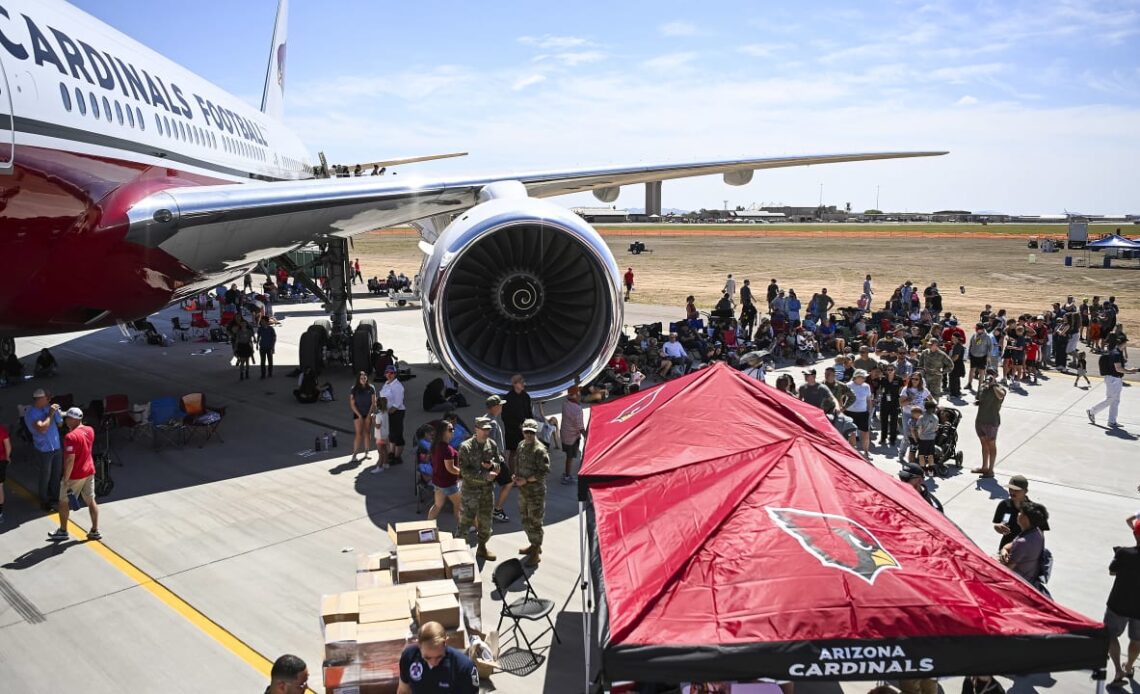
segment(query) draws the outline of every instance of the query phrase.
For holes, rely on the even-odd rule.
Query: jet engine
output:
[[[509,391],[511,375],[521,373],[526,379],[528,392],[537,399],[558,396],[576,382],[589,382],[604,368],[618,343],[623,317],[619,272],[613,256],[597,232],[574,212],[542,200],[526,197],[507,183],[506,190],[514,195],[486,200],[460,215],[441,233],[425,262],[422,279],[424,318],[430,346],[444,368],[456,379],[486,394]]]

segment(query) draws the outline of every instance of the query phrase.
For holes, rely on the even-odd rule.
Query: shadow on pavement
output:
[[[61,542],[50,542],[27,552],[0,566],[0,568],[11,570],[23,570],[31,568],[46,560],[60,555],[71,547],[84,544],[82,541],[72,539]]]

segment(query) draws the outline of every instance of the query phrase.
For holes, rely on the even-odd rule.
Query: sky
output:
[[[763,205],[851,204],[854,210],[927,211],[946,209],[1024,213],[1140,213],[1135,174],[1140,158],[1140,0],[927,2],[869,0],[865,2],[628,1],[554,3],[346,0],[290,0],[285,117],[314,153],[323,150],[334,163],[468,150],[464,159],[416,165],[417,175],[482,174],[800,154],[949,149],[947,157],[760,171],[746,187],[726,186],[718,176],[664,183],[663,206],[686,209]],[[259,105],[277,0],[200,0],[178,3],[149,0],[78,0],[78,6],[241,98]],[[644,189],[626,186],[615,206],[642,207]],[[556,199],[567,205],[602,205],[586,194]]]

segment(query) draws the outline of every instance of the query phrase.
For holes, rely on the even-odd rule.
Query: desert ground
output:
[[[968,230],[956,233],[950,225],[937,225],[937,230],[887,228],[827,229],[805,227],[793,230],[764,227],[708,229],[673,225],[663,228],[600,227],[622,271],[631,266],[636,274],[633,301],[643,304],[676,305],[680,314],[687,294],[694,294],[699,308],[707,310],[714,304],[729,272],[739,281],[750,278],[754,293],[763,298],[769,279],[776,278],[781,288],[793,288],[805,304],[812,294],[825,286],[840,306],[855,304],[865,275],[871,273],[877,299],[888,299],[891,291],[908,279],[921,288],[936,280],[944,298],[944,307],[965,320],[972,319],[988,303],[1013,313],[1039,312],[1072,293],[1077,299],[1115,295],[1126,330],[1140,317],[1140,260],[1117,260],[1111,269],[1100,268],[1102,253],[1088,252],[1089,267],[1065,267],[1065,255],[1084,260],[1086,253],[1083,249],[1046,254],[1026,247],[1027,229],[1014,233]],[[414,276],[422,258],[414,231],[401,229],[375,232],[354,239],[353,257],[360,257],[363,275],[384,277],[390,268]],[[635,256],[627,252],[630,241],[642,240],[651,252]],[[1064,236],[1063,227],[1045,231],[1049,237]]]

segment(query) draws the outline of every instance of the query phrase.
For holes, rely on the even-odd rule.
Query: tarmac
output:
[[[332,367],[324,373],[339,393],[336,402],[301,405],[291,396],[298,341],[305,328],[323,315],[317,303],[278,306],[278,361],[273,378],[238,381],[228,345],[177,340],[164,348],[126,339],[117,329],[16,341],[21,357],[50,345],[60,364],[60,374],[0,389],[0,420],[14,432],[17,404],[28,403],[34,387],[72,394],[78,406],[111,393],[126,393],[132,402],[193,392],[206,392],[208,404],[227,406],[219,440],[155,449],[150,440],[117,430],[112,437],[114,491],[100,502],[103,542],[86,542],[87,511],[73,513],[70,541],[50,544],[45,538],[59,521],[41,511],[26,490],[35,490],[34,470],[24,447],[16,442],[0,534],[0,675],[4,691],[165,692],[262,691],[270,662],[282,653],[295,653],[309,664],[311,689],[319,691],[323,647],[319,619],[320,595],[353,589],[356,555],[388,548],[387,523],[418,519],[410,463],[373,476],[365,464],[350,464],[352,419],[345,399],[352,377],[348,367]],[[1011,392],[1003,408],[997,480],[980,481],[968,472],[980,455],[968,402],[960,432],[966,472],[930,483],[951,518],[982,547],[998,549],[990,519],[1009,475],[1024,474],[1030,481],[1030,496],[1050,508],[1052,530],[1046,536],[1056,561],[1050,588],[1057,601],[1099,620],[1112,582],[1106,568],[1114,546],[1134,542],[1123,521],[1140,508],[1135,466],[1140,458],[1140,388],[1124,388],[1119,430],[1089,423],[1084,410],[1103,397],[1103,383],[1095,376],[1089,389],[1073,388],[1072,377],[1049,372],[1047,381]],[[558,484],[563,454],[553,452],[544,556],[531,581],[539,595],[559,602],[555,621],[561,645],[535,623],[524,627],[541,654],[537,665],[518,649],[506,652],[508,671],[491,678],[493,690],[504,692],[582,692],[584,683],[576,486]],[[423,386],[441,372],[429,362],[420,312],[413,308],[387,308],[382,300],[357,296],[355,316],[376,318],[382,342],[413,367],[416,378],[407,382],[408,432],[435,417],[418,407]],[[1094,687],[1086,671],[1002,680],[1011,691],[1092,692]],[[517,492],[506,507],[512,521],[496,525],[490,547],[504,560],[526,543],[517,520]],[[494,627],[500,607],[490,582],[493,564],[482,566],[484,626]],[[670,308],[629,304],[626,325],[668,319]],[[871,683],[800,685],[796,692],[866,692]],[[313,454],[315,436],[337,430],[340,448]],[[888,450],[875,455],[873,464],[894,475],[898,464]],[[481,412],[482,397],[468,393],[472,406],[459,412],[468,422]],[[152,319],[164,331],[180,310],[173,306]],[[455,520],[448,508],[440,518],[442,529],[451,530]],[[945,691],[958,691],[959,680],[943,680]],[[554,401],[544,411],[557,415],[561,405]]]

